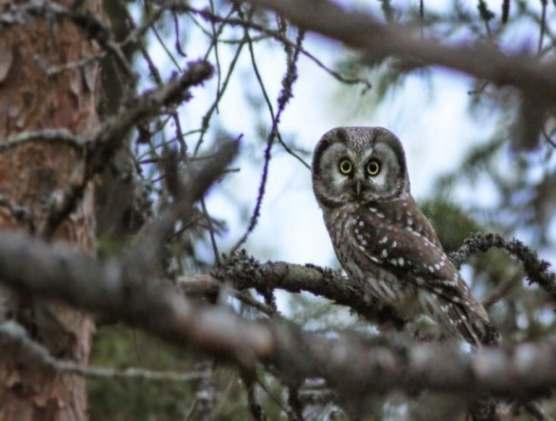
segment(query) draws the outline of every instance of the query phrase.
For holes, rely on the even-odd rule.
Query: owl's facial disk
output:
[[[369,142],[364,145],[354,145],[349,142],[333,142],[323,151],[318,163],[318,177],[317,196],[320,190],[326,197],[330,197],[341,203],[354,202],[364,203],[392,198],[401,194],[408,186],[406,186],[405,162],[400,160],[391,144],[383,142],[380,138],[373,142]]]

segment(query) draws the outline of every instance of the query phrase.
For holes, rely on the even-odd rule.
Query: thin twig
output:
[[[502,7],[501,20],[502,24],[506,24],[508,21],[510,10],[510,0],[503,0],[502,3]]]
[[[420,62],[424,65],[435,65],[460,71],[481,79],[489,80],[500,86],[512,86],[535,95],[542,91],[547,101],[556,101],[556,75],[554,62],[541,63],[536,56],[521,54],[512,55],[503,52],[490,43],[480,44],[446,45],[436,40],[416,38],[410,28],[397,24],[383,24],[370,14],[341,7],[338,3],[327,0],[306,0],[302,2],[295,0],[246,0],[252,4],[272,9],[288,19],[294,24],[304,29],[317,32],[378,58],[391,56]],[[315,10],[318,15],[319,19],[315,19]]]
[[[161,381],[184,382],[189,382],[205,378],[208,373],[202,372],[190,372],[184,373],[173,371],[155,371],[142,368],[130,367],[123,370],[105,367],[86,366],[70,361],[57,359],[49,352],[47,348],[32,339],[21,325],[13,321],[0,322],[0,344],[6,349],[10,349],[12,355],[16,355],[19,359],[24,358],[29,360],[30,362],[42,365],[62,374],[76,375],[91,378]]]
[[[251,61],[253,70],[260,88],[271,117],[271,121],[275,121],[275,115],[273,106],[261,76],[256,59],[252,38],[249,33],[249,26],[247,23],[244,27],[244,35],[247,39]],[[292,155],[295,158],[310,171],[310,165],[305,160],[289,147],[283,139],[280,130],[277,130],[277,138],[288,154]],[[240,14],[241,18],[244,19],[246,18]]]
[[[293,51],[288,53],[288,63],[286,73],[282,81],[282,88],[277,100],[277,111],[274,119],[272,123],[272,127],[268,136],[264,156],[264,163],[255,206],[248,226],[245,232],[232,249],[232,253],[238,250],[245,242],[257,224],[266,188],[272,148],[278,129],[281,116],[288,102],[293,95],[292,91],[293,85],[297,78],[297,61],[299,57],[300,48],[303,40],[303,31],[299,31],[296,42],[296,45]]]
[[[84,151],[84,148],[88,140],[78,135],[75,135],[66,129],[44,129],[42,130],[21,132],[15,135],[9,137],[0,142],[0,153],[7,151],[26,143],[33,142],[59,142],[82,151]]]
[[[209,232],[210,242],[212,247],[215,263],[218,267],[220,264],[220,255],[216,241],[214,228],[211,217],[207,210],[206,204],[204,199],[201,199],[201,203],[202,211],[207,221]]]
[[[147,92],[135,98],[131,107],[122,110],[117,114],[106,120],[98,129],[91,139],[85,142],[87,148],[85,176],[79,182],[69,185],[60,202],[51,211],[44,226],[40,228],[40,234],[49,239],[62,221],[72,212],[83,196],[89,182],[95,175],[101,172],[122,143],[129,129],[136,125],[160,114],[161,109],[187,99],[188,89],[207,80],[212,74],[212,67],[206,61],[190,62],[187,70],[181,75],[156,89]]]
[[[541,13],[540,30],[537,52],[540,55],[542,51],[543,42],[546,29],[546,17],[547,1],[549,0],[540,0],[542,9]]]
[[[226,90],[239,58],[245,44],[245,41],[239,44],[231,61],[221,87],[216,96],[213,102],[203,117],[199,134],[198,139],[193,152],[193,156],[196,156],[199,151],[201,146],[204,142],[204,138],[209,127],[211,118],[212,118],[213,114],[217,109],[220,102]]]
[[[293,48],[295,44],[278,31],[273,30],[266,27],[250,21],[247,22],[241,19],[236,19],[229,17],[222,17],[206,10],[197,9],[181,3],[178,4],[174,3],[167,4],[167,7],[178,10],[182,10],[199,15],[207,20],[235,26],[245,27],[246,25],[251,29],[258,31],[276,40],[283,44],[288,44]],[[364,86],[363,92],[369,90],[372,86],[369,80],[355,77],[350,77],[343,75],[325,64],[316,56],[304,48],[301,48],[301,53],[313,62],[320,68],[335,79],[342,83],[350,85],[360,84]]]

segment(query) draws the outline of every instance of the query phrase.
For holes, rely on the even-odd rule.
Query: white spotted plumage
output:
[[[447,257],[430,223],[418,208],[410,194],[409,182],[403,148],[397,137],[384,128],[349,127],[333,129],[323,136],[316,147],[313,162],[313,187],[339,260],[350,276],[368,284],[376,298],[389,305],[403,309],[411,301],[418,299],[417,312],[427,313],[437,320],[447,333],[460,336],[475,345],[491,341],[494,336],[486,311],[474,298],[454,266]],[[340,171],[339,163],[344,160],[350,160],[350,173]],[[373,175],[368,169],[371,161],[379,164],[379,172]]]

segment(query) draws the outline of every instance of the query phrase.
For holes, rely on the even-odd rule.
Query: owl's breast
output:
[[[331,211],[325,211],[323,214],[325,223],[337,257],[340,263],[345,270],[350,273],[349,269],[345,266],[350,261],[351,253],[348,247],[345,247],[345,241],[346,237],[349,233],[350,220],[354,210],[349,204]]]
[[[342,267],[353,280],[364,284],[364,288],[380,301],[395,307],[403,307],[407,310],[414,307],[411,303],[416,300],[416,289],[413,283],[393,273],[386,267],[380,265],[378,261],[373,261],[367,253],[359,248],[353,238],[354,226],[357,222],[354,216],[356,210],[354,206],[347,205],[324,214],[325,223],[332,241],[336,255]]]

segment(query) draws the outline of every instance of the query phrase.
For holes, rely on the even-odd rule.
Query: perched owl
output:
[[[367,283],[378,300],[393,307],[409,319],[425,313],[437,321],[449,336],[460,336],[473,345],[494,343],[496,334],[482,305],[477,302],[444,251],[432,226],[416,205],[411,195],[404,151],[398,138],[388,130],[378,127],[344,127],[330,130],[321,139],[315,149],[312,168],[313,188],[340,263],[353,280]]]

